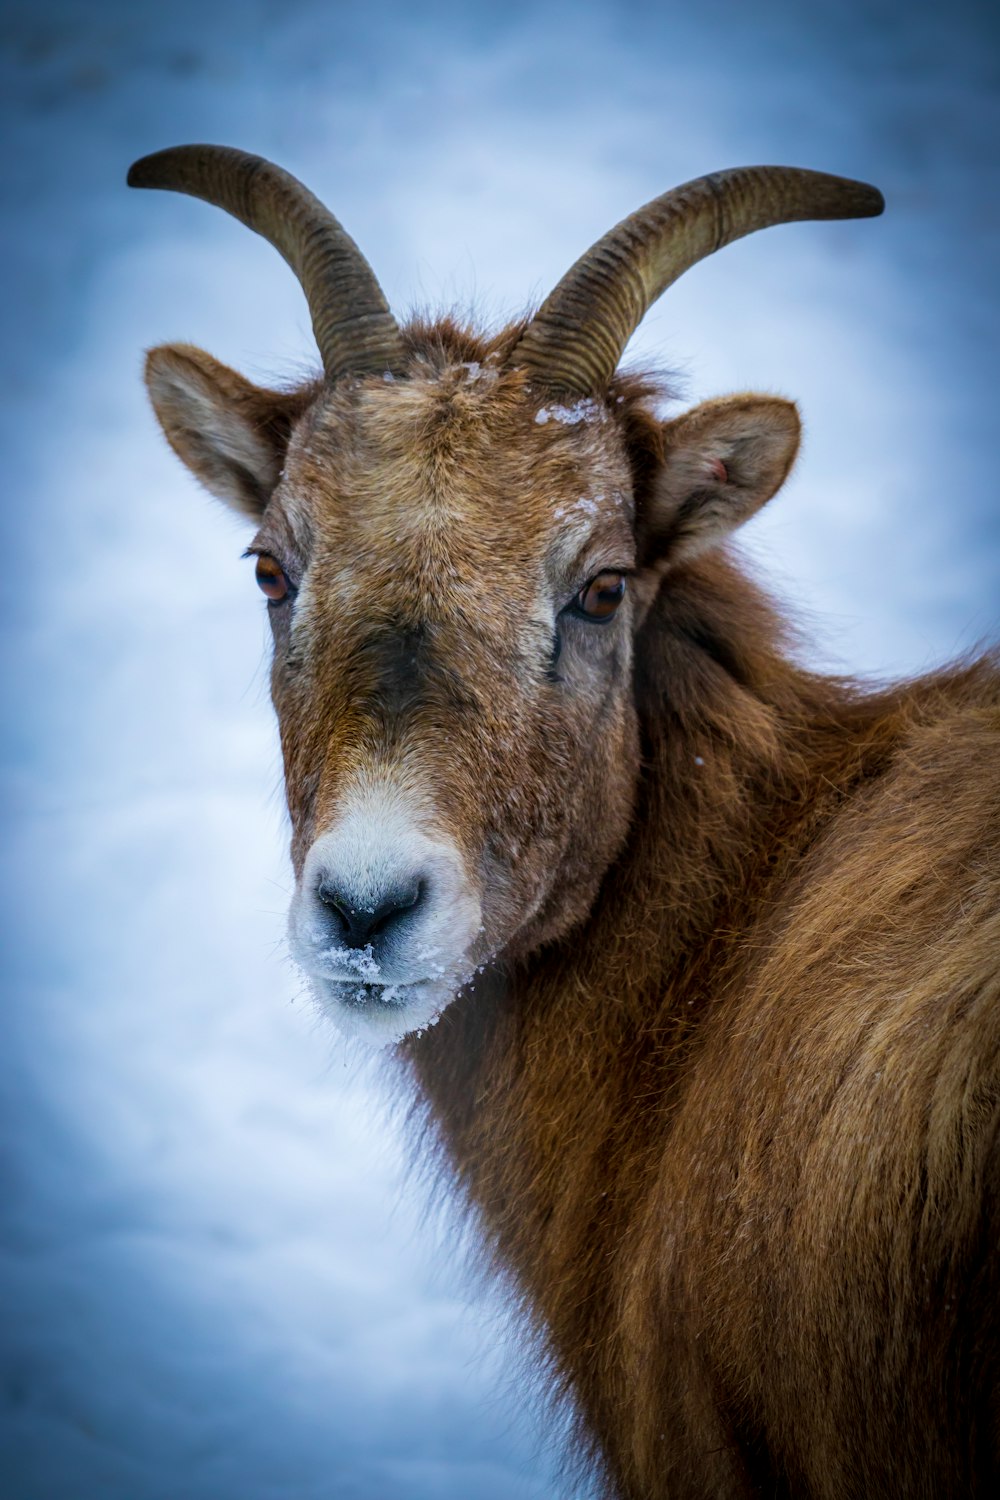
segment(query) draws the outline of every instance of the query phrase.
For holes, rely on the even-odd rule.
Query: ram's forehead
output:
[[[548,406],[526,388],[523,375],[464,365],[405,381],[369,381],[349,392],[336,391],[317,405],[289,450],[284,506],[296,531],[307,524],[339,543],[349,529],[355,540],[388,538],[405,547],[407,540],[454,534],[476,551],[537,549],[555,527],[578,532],[597,521],[601,513],[627,520],[628,467],[618,426],[602,406],[590,401],[572,408]]]

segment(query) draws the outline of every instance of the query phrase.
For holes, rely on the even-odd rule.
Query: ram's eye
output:
[[[603,571],[597,575],[579,592],[574,601],[574,608],[587,618],[596,621],[606,621],[614,615],[625,595],[626,579],[624,573],[613,571]]]
[[[275,558],[267,554],[257,555],[255,572],[257,582],[261,590],[271,603],[279,603],[287,597],[290,591],[290,585],[282,568]]]

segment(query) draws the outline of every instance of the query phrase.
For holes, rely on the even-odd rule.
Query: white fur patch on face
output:
[[[629,570],[634,566],[635,552],[631,497],[617,487],[607,491],[595,490],[559,504],[553,511],[554,528],[549,540],[547,558],[549,573],[562,585],[567,579],[580,583],[604,570]],[[556,604],[557,609],[565,602],[560,591]]]
[[[317,1001],[343,1031],[382,1046],[431,1024],[475,971],[482,926],[480,901],[458,848],[434,829],[426,809],[392,783],[384,780],[353,790],[333,825],[316,839],[307,855],[291,906],[289,924],[291,954],[310,979]]]

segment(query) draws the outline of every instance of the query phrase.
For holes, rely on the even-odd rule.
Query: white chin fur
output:
[[[313,975],[309,977],[313,992],[322,1011],[345,1035],[362,1040],[372,1047],[384,1047],[401,1040],[406,1036],[423,1031],[435,1023],[456,993],[455,987],[431,981],[406,984],[384,984],[333,980]]]

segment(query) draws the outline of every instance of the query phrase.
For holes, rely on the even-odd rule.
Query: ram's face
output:
[[[558,936],[585,914],[626,833],[637,763],[635,716],[631,698],[632,602],[629,585],[636,559],[630,470],[619,432],[602,405],[544,406],[527,395],[523,378],[465,366],[402,382],[363,382],[317,403],[291,443],[284,472],[252,543],[274,633],[273,693],[281,728],[297,881],[291,924],[293,951],[326,1003],[349,1025],[396,1035],[427,1023],[480,965]]]
[[[611,398],[562,404],[540,399],[521,370],[418,360],[407,379],[357,379],[287,397],[260,391],[197,350],[169,346],[150,354],[148,377],[154,404],[173,447],[211,488],[257,522],[250,548],[274,633],[273,698],[280,722],[296,881],[290,924],[292,950],[325,1007],[345,1029],[388,1041],[429,1024],[483,965],[528,954],[581,923],[627,835],[640,760],[631,670],[636,629],[670,572],[720,541],[778,487],[795,453],[799,421],[790,403],[750,396],[712,403],[662,425]]]

